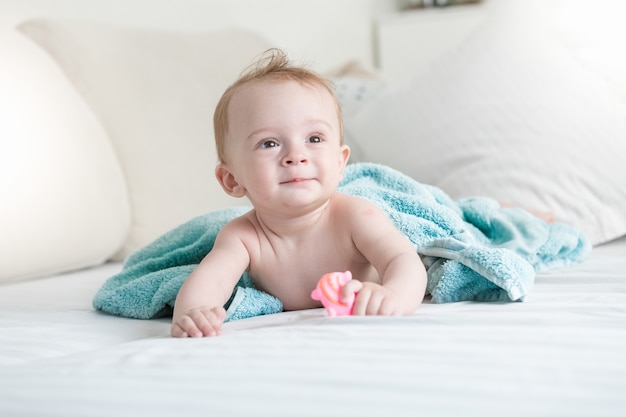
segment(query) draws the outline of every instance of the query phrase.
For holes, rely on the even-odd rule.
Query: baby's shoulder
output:
[[[256,220],[255,216],[251,212],[247,212],[242,215],[235,218],[227,222],[221,229],[219,233],[223,235],[228,235],[243,238],[255,235],[255,227],[254,223]]]
[[[358,220],[364,216],[367,217],[371,215],[385,215],[380,208],[368,200],[364,198],[356,196],[338,193],[337,194],[334,206],[336,208],[337,212],[352,219]]]

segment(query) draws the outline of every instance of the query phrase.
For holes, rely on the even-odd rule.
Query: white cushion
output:
[[[0,39],[0,283],[8,283],[100,264],[117,251],[128,233],[130,222],[130,210],[124,178],[113,149],[94,116],[60,70],[41,49],[14,31],[3,31]]]
[[[388,86],[355,114],[346,118],[345,129],[358,143],[367,160],[388,164],[423,182],[440,186],[454,198],[485,195],[526,208],[552,211],[558,220],[580,227],[595,245],[626,234],[626,107],[607,87],[603,80],[575,59],[553,34],[543,15],[540,2],[507,0],[499,3],[490,19],[458,48],[445,56],[429,69],[406,84]]]
[[[550,4],[552,11],[554,31],[566,46],[583,65],[603,77],[612,93],[618,95],[626,104],[626,56],[623,52],[623,44],[626,37],[626,25],[624,25],[624,16],[626,16],[626,2],[611,0],[594,0],[592,4],[587,0],[551,0]]]
[[[132,29],[93,23],[46,20],[34,20],[22,24],[19,29],[46,49],[58,63],[98,117],[117,153],[127,181],[132,209],[132,223],[128,238],[116,258],[121,258],[145,245],[166,231],[194,216],[223,207],[249,203],[228,197],[219,186],[214,176],[217,159],[214,148],[212,118],[215,105],[225,89],[257,55],[271,46],[256,34],[239,30],[228,30],[212,33],[181,33],[144,29]]]
[[[358,112],[364,104],[371,100],[374,100],[376,96],[384,87],[384,80],[349,75],[332,79],[337,97],[342,109],[342,114],[344,118],[348,118]],[[351,136],[351,132],[344,128],[344,142],[351,147],[350,160],[351,163],[362,162],[368,158],[361,146],[360,142]]]

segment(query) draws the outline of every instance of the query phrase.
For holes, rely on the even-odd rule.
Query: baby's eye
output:
[[[268,140],[261,142],[259,146],[261,147],[259,148],[270,148],[277,147],[278,145],[278,143],[276,141],[272,140]]]
[[[319,143],[323,140],[318,136],[311,136],[308,140],[309,143]]]

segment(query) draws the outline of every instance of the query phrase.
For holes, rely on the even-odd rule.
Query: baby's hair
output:
[[[323,87],[329,92],[334,101],[337,108],[340,132],[340,140],[343,145],[343,126],[341,108],[332,83],[317,73],[302,66],[293,65],[289,60],[286,53],[279,49],[273,48],[262,53],[256,61],[242,73],[238,79],[225,90],[217,105],[213,116],[215,141],[219,162],[224,164],[225,160],[224,145],[228,127],[228,107],[235,93],[243,86],[251,82],[267,80],[274,81],[296,81],[304,84]]]

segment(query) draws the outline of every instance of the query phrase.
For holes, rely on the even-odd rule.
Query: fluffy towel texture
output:
[[[249,210],[245,207],[235,207],[199,216],[166,233],[150,244],[128,257],[125,263],[123,271],[107,280],[95,296],[93,304],[96,309],[126,317],[146,319],[171,315],[175,299],[182,284],[212,247],[218,232],[227,222]],[[255,289],[248,275],[244,273],[228,303],[227,320],[238,319],[282,311],[282,303],[276,298]]]
[[[428,268],[428,292],[436,303],[472,300],[479,301],[520,301],[533,287],[535,271],[567,266],[583,259],[591,249],[590,243],[578,230],[563,224],[548,224],[521,209],[500,207],[493,199],[482,197],[465,199],[455,202],[439,188],[422,184],[386,166],[367,163],[348,165],[339,190],[344,193],[364,197],[380,207],[413,244]],[[128,258],[122,272],[110,278],[96,294],[93,304],[96,309],[123,316],[148,319],[170,314],[179,288],[187,277],[213,245],[216,235],[225,223],[249,209],[242,207],[212,212],[195,218],[172,230]],[[252,280],[244,273],[227,305],[227,321],[282,311],[282,303],[274,297],[255,289]]]

